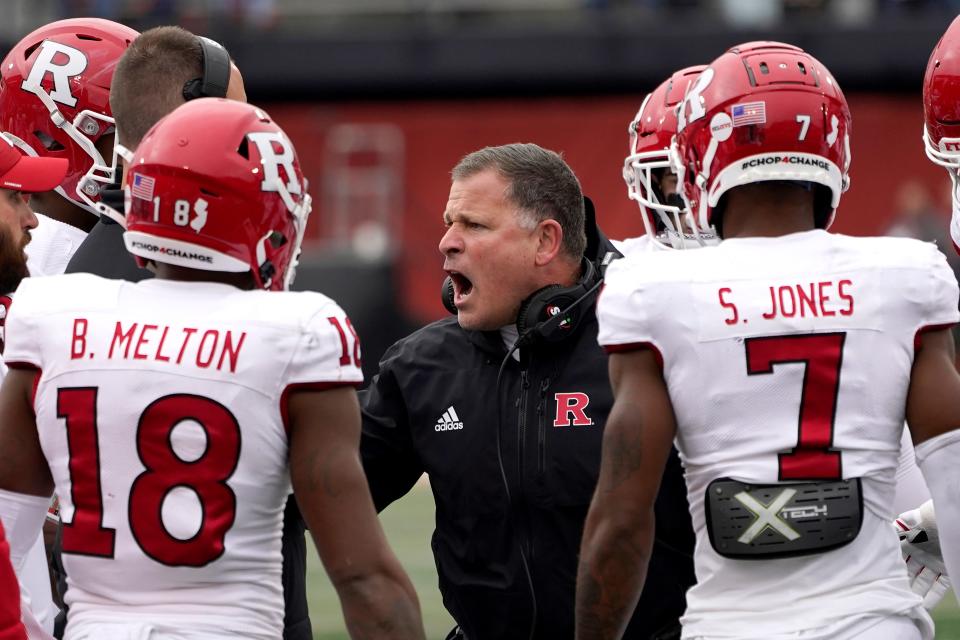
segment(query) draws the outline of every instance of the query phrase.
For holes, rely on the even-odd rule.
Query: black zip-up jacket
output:
[[[435,322],[393,345],[381,360],[380,372],[361,396],[363,415],[362,459],[378,511],[408,492],[423,472],[428,473],[436,504],[436,526],[432,542],[444,603],[469,640],[508,638],[573,638],[575,581],[582,529],[598,475],[603,428],[612,405],[606,355],[597,343],[597,322],[592,304],[580,325],[563,342],[521,350],[521,362],[509,358],[498,390],[497,371],[507,353],[499,332],[464,331],[453,317]],[[685,590],[694,583],[692,555],[693,540],[680,465],[674,454],[667,468],[657,506],[657,536],[645,588],[626,638],[679,638],[678,618],[685,608]]]

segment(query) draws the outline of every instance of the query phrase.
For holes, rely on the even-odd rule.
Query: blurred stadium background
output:
[[[436,249],[451,168],[462,155],[483,146],[528,140],[563,153],[596,203],[600,225],[613,238],[642,233],[634,204],[627,200],[620,170],[627,147],[626,129],[646,93],[678,68],[708,62],[730,46],[748,40],[781,40],[801,46],[825,63],[845,90],[853,112],[852,185],[841,206],[834,230],[857,235],[890,233],[937,241],[955,261],[946,233],[950,199],[947,176],[925,159],[921,139],[921,79],[931,49],[960,8],[958,0],[3,0],[0,41],[5,50],[36,26],[61,17],[100,16],[143,29],[160,24],[178,24],[224,43],[243,71],[250,101],[266,108],[285,128],[297,146],[315,201],[297,287],[321,290],[337,299],[350,314],[364,342],[366,375],[373,375],[382,350],[412,329],[442,316],[440,256]],[[419,587],[430,638],[442,638],[451,624],[440,603],[429,544],[433,515],[429,488],[420,487],[383,514],[391,539]],[[338,607],[316,560],[311,565],[312,607],[318,638],[345,638]],[[960,638],[960,611],[950,596],[938,612],[938,639]]]

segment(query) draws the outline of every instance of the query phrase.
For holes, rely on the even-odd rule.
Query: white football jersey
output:
[[[775,238],[729,239],[717,246],[691,251],[638,253],[610,265],[598,307],[600,343],[610,351],[649,346],[658,352],[677,420],[676,444],[684,464],[690,506],[697,542],[695,553],[697,584],[688,592],[683,636],[766,638],[864,616],[900,614],[916,617],[932,638],[932,625],[909,586],[891,521],[891,506],[916,338],[923,329],[957,323],[958,284],[943,255],[931,244],[901,238],[853,238],[817,230]],[[705,492],[710,483],[722,477],[761,485],[804,479],[862,479],[863,519],[859,535],[845,547],[801,557],[741,560],[722,556],[713,549],[706,529]]]
[[[637,237],[628,238],[621,240],[611,240],[611,242],[618,251],[625,257],[638,253],[644,253],[659,250],[663,250],[661,246],[651,240],[649,235],[645,234]]]
[[[26,249],[28,273],[33,277],[63,274],[71,258],[87,235],[85,231],[35,211],[39,226],[31,231],[31,240]],[[23,603],[22,608],[24,615],[34,615],[39,626],[51,637],[58,609],[53,601],[42,533],[31,552],[27,563],[18,574],[20,578]],[[4,317],[0,319],[0,332],[4,331],[2,325],[9,303],[9,296],[1,296],[0,301],[0,311]],[[0,365],[0,379],[6,372],[6,365]],[[34,640],[34,633],[28,624],[28,635]]]
[[[37,212],[38,226],[31,231],[31,240],[26,248],[28,273],[33,277],[63,274],[70,259],[88,234],[82,230]]]
[[[79,274],[24,279],[8,317],[5,359],[9,366],[29,365],[41,370],[34,403],[40,440],[60,497],[64,558],[69,584],[70,625],[125,621],[189,628],[194,632],[253,638],[280,638],[283,626],[280,543],[283,509],[289,490],[286,396],[291,389],[357,385],[362,381],[359,346],[349,320],[334,301],[318,293],[243,291],[225,284],[148,280],[134,284]]]

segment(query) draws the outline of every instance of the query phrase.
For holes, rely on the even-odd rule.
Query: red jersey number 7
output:
[[[805,366],[799,411],[797,444],[791,451],[778,454],[779,479],[783,481],[792,480],[834,480],[842,478],[841,452],[832,448],[843,351],[846,333],[829,333],[758,337],[745,339],[747,373],[751,375],[774,374],[776,364],[801,363]]]

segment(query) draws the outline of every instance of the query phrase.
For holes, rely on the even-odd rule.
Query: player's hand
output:
[[[906,563],[911,589],[923,598],[923,606],[929,610],[933,609],[944,596],[951,586],[942,557],[932,500],[915,509],[905,512],[896,518],[893,524],[901,543],[901,552]]]

